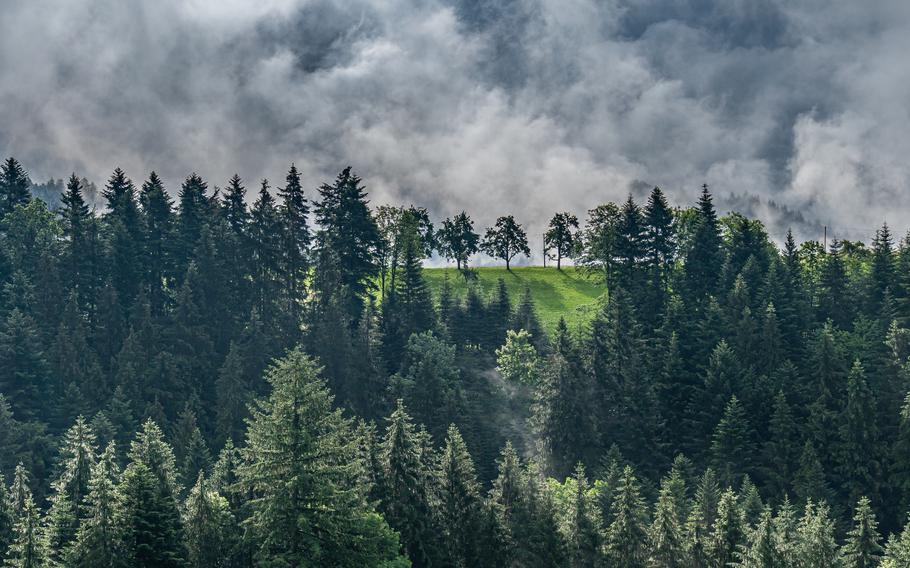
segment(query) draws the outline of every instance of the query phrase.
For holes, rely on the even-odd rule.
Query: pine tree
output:
[[[778,547],[777,537],[771,510],[767,508],[762,511],[758,524],[752,532],[748,542],[738,554],[739,562],[735,565],[745,568],[774,568],[787,565]]]
[[[881,568],[902,568],[910,565],[910,523],[907,523],[899,535],[893,535],[889,538],[881,564]]]
[[[77,568],[111,567],[116,566],[119,561],[120,541],[120,527],[115,519],[117,504],[117,492],[116,487],[119,481],[119,469],[117,463],[116,448],[113,442],[110,442],[92,469],[87,498],[85,516],[81,521],[77,537],[72,549],[67,555],[68,563]]]
[[[648,557],[648,532],[647,513],[644,501],[640,495],[640,488],[631,466],[626,466],[619,480],[612,506],[612,521],[607,532],[607,555],[611,565],[623,568],[632,568],[644,566]]]
[[[765,441],[762,448],[762,462],[764,466],[764,474],[767,478],[774,494],[780,497],[784,496],[793,480],[799,463],[799,430],[786,396],[781,389],[775,397],[773,413],[770,420],[768,436]]]
[[[868,498],[862,496],[857,503],[853,519],[854,526],[847,536],[847,541],[844,547],[844,568],[871,568],[878,565],[882,555],[883,549],[880,543],[881,538],[877,531],[877,523]]]
[[[448,562],[456,566],[479,566],[483,560],[482,544],[487,535],[484,531],[484,518],[479,484],[476,478],[473,461],[457,428],[453,424],[448,430],[440,464],[439,479],[439,508]]]
[[[217,405],[216,428],[219,438],[236,442],[241,440],[244,429],[244,421],[248,414],[248,407],[252,397],[250,386],[247,382],[243,357],[241,350],[237,343],[232,341],[228,353],[220,370],[216,383]]]
[[[373,565],[396,560],[398,545],[394,534],[366,502],[367,488],[359,484],[363,466],[357,459],[357,438],[353,434],[351,421],[332,408],[332,397],[319,377],[316,364],[296,349],[269,369],[267,378],[273,389],[270,397],[257,403],[250,420],[246,447],[243,451],[245,462],[240,471],[242,481],[256,497],[250,501],[247,528],[258,547],[257,561],[290,565],[351,566]]]
[[[187,497],[184,515],[184,522],[189,566],[193,568],[226,567],[233,544],[231,540],[233,519],[226,499],[210,486],[205,478],[204,473],[200,472],[196,483]]]

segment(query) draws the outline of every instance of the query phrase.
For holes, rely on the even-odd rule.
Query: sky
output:
[[[436,219],[467,209],[482,229],[502,214],[514,214],[535,238],[555,211],[570,210],[580,216],[601,202],[643,197],[658,184],[676,204],[691,204],[703,182],[710,186],[722,208],[736,206],[764,219],[775,240],[792,224],[802,238],[817,238],[820,224],[829,225],[829,235],[868,239],[884,220],[900,235],[910,227],[910,64],[910,2],[903,0],[278,0],[4,0],[0,22],[0,154],[17,156],[36,182],[76,173],[101,183],[120,166],[138,183],[157,170],[173,194],[187,174],[198,171],[212,186],[225,184],[235,171],[243,177],[252,196],[263,176],[280,186],[291,162],[301,170],[310,193],[349,164],[363,178],[374,203],[426,205]]]

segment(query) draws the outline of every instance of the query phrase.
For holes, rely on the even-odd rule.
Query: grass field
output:
[[[564,317],[569,325],[573,326],[587,321],[596,307],[598,298],[606,291],[604,286],[576,271],[574,267],[564,267],[561,271],[548,267],[516,267],[509,271],[502,267],[481,267],[473,269],[477,275],[476,283],[486,296],[496,289],[498,278],[504,279],[514,305],[518,301],[525,287],[529,287],[542,323],[549,333],[554,329],[560,317]],[[436,295],[442,286],[445,276],[448,275],[455,297],[463,296],[469,284],[456,268],[427,268],[424,275]]]

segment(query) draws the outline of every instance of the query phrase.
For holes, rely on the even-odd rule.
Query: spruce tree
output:
[[[883,549],[880,543],[881,538],[877,531],[877,523],[868,498],[861,497],[856,506],[853,519],[854,525],[847,535],[847,540],[844,547],[844,568],[872,568],[879,565],[882,555]]]
[[[196,483],[191,490],[185,504],[184,520],[188,565],[193,568],[226,567],[233,543],[229,540],[233,534],[232,529],[233,519],[226,499],[210,486],[206,480],[204,473],[200,472]]]
[[[881,467],[879,454],[880,442],[876,421],[875,402],[862,365],[856,360],[848,378],[846,402],[840,422],[839,466],[837,471],[843,480],[851,500],[857,500],[864,494],[878,495],[878,484],[881,477]]]
[[[740,562],[736,565],[742,568],[774,568],[787,565],[779,549],[771,510],[767,508],[762,511],[757,525],[750,535],[748,542],[737,555]]]
[[[723,415],[714,432],[711,448],[712,464],[718,472],[722,483],[726,485],[735,485],[744,474],[751,474],[754,450],[753,433],[743,406],[734,395],[728,403]]]
[[[623,568],[634,568],[644,566],[648,557],[648,533],[647,510],[643,499],[640,495],[640,488],[631,466],[626,466],[619,480],[612,506],[612,520],[607,532],[607,556],[611,565]]]
[[[15,206],[28,202],[30,198],[29,188],[32,184],[27,173],[19,162],[11,156],[0,167],[0,219],[15,209]]]
[[[41,520],[40,513],[31,496],[26,499],[16,522],[13,541],[7,553],[4,566],[11,568],[52,568],[58,565],[52,559],[50,546]]]
[[[280,249],[281,266],[280,271],[284,283],[283,290],[288,311],[294,322],[299,321],[302,301],[305,297],[305,283],[307,279],[309,263],[309,250],[311,238],[308,222],[309,208],[300,181],[300,174],[292,163],[287,175],[285,187],[278,192],[282,202],[279,212],[281,230]]]
[[[153,172],[142,186],[139,199],[143,220],[143,244],[142,248],[143,270],[143,283],[153,314],[162,316],[166,303],[167,286],[177,278],[174,255],[174,222],[173,203],[163,186],[162,180]]]
[[[206,194],[208,187],[205,182],[197,173],[192,173],[182,184],[178,196],[178,214],[175,226],[174,261],[178,281],[182,279],[193,258],[203,230],[203,225],[209,220],[209,202]]]
[[[416,567],[431,566],[440,559],[442,544],[434,515],[432,499],[434,489],[428,463],[431,458],[424,451],[413,423],[400,399],[396,408],[389,417],[380,457],[381,466],[379,492],[381,496],[380,509],[384,517],[401,536],[401,548]]]
[[[120,559],[120,526],[117,520],[117,485],[119,481],[119,468],[117,464],[116,445],[110,442],[92,469],[87,498],[85,516],[81,521],[75,543],[67,556],[69,564],[78,568],[113,567],[117,566]]]
[[[835,539],[835,526],[829,515],[829,507],[824,503],[815,504],[809,501],[806,505],[804,514],[799,523],[797,530],[797,540],[796,565],[802,568],[835,568],[841,566],[841,555]]]
[[[49,539],[57,560],[61,560],[60,555],[74,542],[82,522],[89,514],[87,498],[90,490],[90,482],[96,459],[94,443],[95,436],[83,417],[79,416],[73,426],[65,433],[60,455],[61,474],[52,484],[53,493],[50,499],[51,505],[48,514]]]
[[[65,244],[63,254],[63,275],[65,284],[68,289],[76,292],[82,306],[87,307],[91,303],[95,284],[86,262],[89,251],[89,227],[92,215],[83,198],[83,190],[81,182],[73,172],[68,182],[66,190],[61,197],[61,205],[60,213]]]
[[[141,270],[140,257],[142,241],[140,215],[136,198],[135,186],[121,169],[116,168],[103,191],[107,204],[107,211],[103,217],[107,243],[110,280],[119,300],[122,313],[126,313],[139,290]]]
[[[885,552],[881,564],[881,568],[901,568],[910,565],[910,523],[904,525],[903,529],[899,535],[895,534],[890,537],[885,548]]]
[[[39,331],[34,320],[18,308],[14,308],[0,325],[0,390],[7,398],[19,417],[24,420],[37,419],[46,419],[50,410],[45,404],[51,391],[50,372]]]
[[[340,409],[333,410],[331,395],[318,375],[317,365],[299,350],[294,350],[269,369],[267,378],[272,388],[271,396],[257,403],[250,419],[246,446],[243,451],[245,462],[240,471],[241,480],[255,496],[249,503],[250,513],[246,526],[257,547],[256,562],[283,563],[287,565],[354,566],[375,565],[393,561],[398,557],[396,536],[366,501],[367,488],[360,484],[363,465],[357,459],[357,438],[353,434],[351,421],[343,416]]]
[[[745,540],[746,523],[743,512],[736,496],[732,490],[728,488],[722,495],[718,504],[716,519],[713,524],[710,538],[707,544],[708,555],[715,567],[723,568],[735,559],[735,553]]]
[[[718,281],[723,261],[723,252],[721,248],[721,239],[719,221],[707,185],[703,185],[701,195],[698,202],[695,231],[691,247],[686,256],[684,266],[684,283],[689,297],[697,301],[702,301],[717,290]]]
[[[679,525],[679,516],[676,505],[677,501],[671,483],[662,483],[659,495],[654,509],[653,519],[648,536],[648,549],[649,553],[647,565],[650,568],[680,568],[685,567],[682,536]]]
[[[441,527],[443,531],[447,560],[456,566],[479,566],[483,561],[482,543],[487,536],[484,525],[483,505],[480,495],[480,486],[477,480],[472,459],[457,428],[452,424],[448,430],[438,472]]]
[[[655,187],[651,192],[644,210],[644,241],[645,257],[649,272],[649,281],[651,288],[661,293],[665,292],[670,283],[672,268],[676,256],[677,240],[676,229],[674,225],[674,216],[665,196],[659,187]],[[659,306],[664,294],[659,293],[656,297]]]
[[[216,428],[219,439],[240,442],[245,425],[244,421],[248,414],[248,406],[252,398],[251,388],[247,381],[244,362],[240,346],[232,340],[228,353],[220,370],[216,384],[217,403],[216,408]]]

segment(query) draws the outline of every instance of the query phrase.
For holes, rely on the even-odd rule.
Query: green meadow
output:
[[[448,277],[455,297],[463,297],[469,285],[477,285],[486,297],[495,290],[499,279],[504,279],[513,304],[517,303],[526,287],[530,289],[542,324],[549,332],[554,329],[560,317],[564,317],[570,327],[586,322],[595,311],[598,298],[607,290],[601,283],[570,266],[558,271],[555,267],[535,267],[513,267],[510,271],[502,267],[487,267],[471,268],[477,279],[468,280],[455,268],[425,268],[425,276],[435,295],[439,293],[445,278]]]

